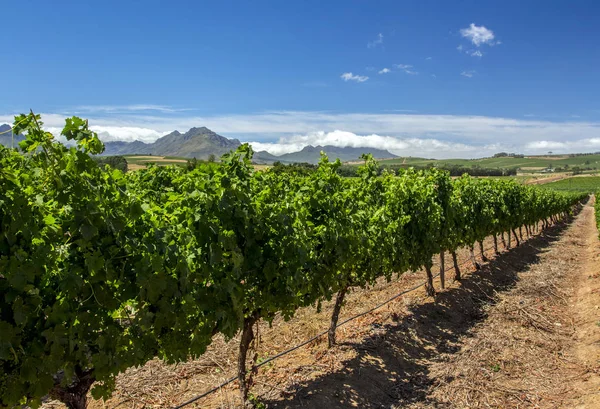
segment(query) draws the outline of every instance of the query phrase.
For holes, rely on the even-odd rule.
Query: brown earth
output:
[[[556,155],[552,155],[554,156],[529,156],[525,157],[528,159],[547,160],[561,160],[569,158],[570,157],[566,155],[562,156]]]
[[[469,271],[470,263],[463,267],[463,280],[441,289],[436,279],[437,298],[426,297],[422,287],[338,329],[339,345],[328,350],[324,337],[258,370],[252,392],[269,408],[346,408],[351,407],[388,408],[600,408],[599,346],[600,336],[600,248],[591,205],[587,205],[572,224],[556,226],[497,256],[478,271]],[[199,360],[169,366],[155,360],[140,368],[131,369],[117,379],[117,390],[108,402],[91,401],[90,408],[168,408],[194,397],[234,375],[238,340],[217,339]],[[301,309],[291,321],[276,320],[271,327],[261,323],[257,348],[258,362],[303,341],[327,328],[331,303],[325,303],[320,313],[311,308]],[[373,288],[356,290],[348,296],[340,321],[423,281],[423,272],[402,274],[390,283],[381,280]],[[237,389],[234,383],[187,407],[229,408],[240,406]],[[467,260],[467,251],[459,253],[461,263]],[[46,407],[62,407],[50,402]],[[447,256],[446,266],[452,265]],[[486,248],[492,247],[488,238]]]
[[[136,171],[141,169],[145,169],[147,167],[146,165],[142,165],[136,164],[128,163],[128,171]]]
[[[524,183],[527,184],[544,184],[558,181],[563,179],[572,178],[579,178],[592,177],[597,175],[595,174],[585,174],[573,175],[570,173],[563,173],[544,177],[533,176]]]
[[[572,177],[572,175],[568,174],[558,174],[560,175],[556,175],[544,177],[533,177],[525,182],[525,184],[544,184],[554,182],[570,177]]]
[[[442,352],[435,360],[428,362],[427,386],[422,398],[404,407],[413,408],[575,408],[600,409],[600,353],[599,309],[600,266],[597,262],[600,249],[592,206],[588,204],[573,224],[561,231],[559,227],[544,238],[532,240],[520,261],[525,264],[514,272],[514,287],[509,291],[502,293],[495,288],[486,295],[490,301],[482,310],[486,318],[463,334],[458,351]]]

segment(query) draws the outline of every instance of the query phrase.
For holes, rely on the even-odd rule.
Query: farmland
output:
[[[176,165],[181,166],[186,164],[188,160],[187,158],[175,157],[164,156],[142,155],[125,155],[124,157],[127,162],[129,170],[137,170],[145,168],[150,164],[162,166],[171,165]]]
[[[581,177],[570,177],[553,182],[541,185],[542,188],[566,192],[573,192],[594,193],[600,191],[600,177],[596,176],[587,177],[583,176]]]
[[[0,388],[12,392],[1,397],[5,406],[27,401],[34,405],[48,393],[74,409],[86,407],[87,393],[108,398],[115,392],[117,377],[139,367],[202,360],[212,344],[233,338],[237,341],[237,365],[222,365],[223,372],[235,371],[239,389],[239,403],[253,400],[254,372],[270,361],[268,353],[258,362],[259,328],[292,319],[296,314],[326,305],[327,328],[305,343],[327,338],[327,351],[338,351],[341,326],[365,316],[364,312],[340,322],[346,299],[355,291],[405,277],[425,280],[410,291],[423,287],[426,296],[434,298],[450,286],[449,271],[458,283],[483,264],[550,231],[561,231],[583,207],[587,193],[564,193],[527,186],[508,179],[460,177],[452,180],[448,173],[435,169],[380,174],[376,160],[367,156],[356,178],[343,178],[336,170],[341,164],[324,159],[312,173],[277,171],[255,172],[251,164],[251,149],[246,145],[223,157],[220,166],[182,167],[153,167],[125,174],[101,168],[88,156],[103,150],[97,135],[78,117],[69,118],[61,134],[78,145],[70,150],[38,126],[41,118],[32,114],[18,117],[14,127],[28,135],[22,146],[28,155],[0,147],[2,198],[2,231],[7,232],[1,242],[3,281],[2,311],[7,313],[3,326],[9,336],[1,362],[5,372]],[[72,384],[54,381],[53,375],[64,370]],[[75,345],[69,349],[52,347],[56,343]]]
[[[587,167],[595,169],[600,169],[600,154],[589,154],[591,155],[571,156],[566,155],[544,156],[529,156],[522,158],[510,157],[506,157],[475,159],[448,159],[440,160],[411,157],[404,157],[392,159],[382,160],[381,164],[405,164],[415,166],[426,166],[430,164],[441,165],[456,165],[469,167],[474,166],[478,166],[484,168],[520,168],[524,170],[540,170],[551,166],[554,168],[567,166],[571,168],[576,167]]]

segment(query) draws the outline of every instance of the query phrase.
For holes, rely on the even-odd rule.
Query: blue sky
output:
[[[56,1],[11,2],[3,5],[3,21],[0,47],[4,56],[0,86],[4,95],[0,102],[0,122],[8,122],[13,114],[31,109],[43,114],[49,129],[57,131],[66,115],[85,116],[105,140],[152,140],[173,129],[185,130],[192,126],[208,126],[218,133],[254,142],[255,148],[282,153],[310,144],[381,146],[399,154],[437,157],[486,155],[501,150],[537,153],[548,151],[564,152],[600,150],[600,48],[600,3],[593,1],[412,1],[310,1],[132,2],[128,1],[76,2]]]

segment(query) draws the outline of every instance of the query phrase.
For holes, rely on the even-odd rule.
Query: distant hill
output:
[[[7,124],[2,124],[4,125],[0,125],[0,144],[7,147],[11,147],[12,140],[11,131],[11,126]],[[26,138],[22,135],[14,135],[14,147],[18,147],[18,143]]]
[[[241,145],[240,141],[236,139],[229,139],[219,135],[204,126],[197,128],[192,128],[184,134],[176,131],[162,137],[152,143],[145,143],[140,141],[128,142],[117,141],[104,143],[106,148],[103,155],[131,155],[136,154],[147,155],[184,157],[202,159],[207,159],[211,154],[218,158]],[[277,156],[265,151],[256,151],[252,160],[256,163],[263,163],[268,164],[278,161],[285,163],[303,162],[312,163],[318,163],[321,151],[325,152],[332,161],[338,158],[343,162],[358,160],[363,153],[371,153],[375,158],[386,159],[396,158],[397,156],[385,150],[370,148],[339,147],[331,146],[307,146],[300,151]]]
[[[284,163],[305,162],[314,164],[319,162],[320,158],[320,152],[322,151],[328,156],[330,160],[334,160],[338,158],[343,162],[360,160],[361,155],[371,153],[375,158],[382,159],[386,159],[397,158],[397,156],[386,150],[366,147],[339,147],[327,145],[327,146],[309,146],[304,147],[301,151],[281,155],[279,156],[271,155],[264,151],[258,152],[255,156],[255,161],[263,161],[266,163],[277,161]]]
[[[105,143],[106,150],[102,155],[119,155],[142,154],[162,156],[173,156],[206,159],[212,154],[218,158],[229,151],[234,150],[241,145],[240,141],[236,139],[229,139],[219,135],[204,126],[199,128],[192,128],[183,134],[178,131],[173,132],[160,138],[152,143],[146,143],[138,141],[130,142],[115,141]]]
[[[278,161],[280,161],[280,157],[277,156],[269,153],[270,152],[264,151],[259,151],[254,153],[253,157],[253,161],[257,163],[272,163]]]

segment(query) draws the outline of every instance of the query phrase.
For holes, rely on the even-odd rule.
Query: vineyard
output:
[[[349,290],[424,268],[427,294],[435,298],[433,260],[451,254],[455,280],[462,279],[456,252],[466,247],[474,264],[477,249],[485,261],[483,240],[491,236],[494,250],[519,246],[524,238],[570,217],[589,196],[584,192],[562,192],[519,184],[513,180],[477,179],[465,176],[452,180],[448,173],[437,169],[381,172],[378,163],[367,155],[357,178],[343,178],[338,171],[341,164],[323,157],[317,169],[309,174],[252,170],[252,151],[248,144],[223,157],[220,166],[199,166],[192,170],[181,167],[151,167],[128,173],[99,167],[90,155],[101,153],[104,145],[81,118],[69,118],[61,134],[77,146],[67,148],[42,128],[41,118],[33,113],[15,117],[14,132],[28,134],[21,146],[24,153],[0,147],[0,321],[0,407],[39,406],[48,395],[72,408],[86,408],[89,390],[94,398],[110,397],[118,374],[156,358],[172,364],[201,357],[217,335],[229,340],[240,333],[237,376],[242,401],[248,400],[256,357],[250,353],[259,321],[270,323],[277,318],[290,319],[301,307],[316,306],[319,311],[324,301],[334,300],[327,337],[329,346],[336,344],[337,321]],[[443,261],[440,278],[443,289],[445,280]]]

